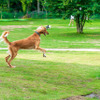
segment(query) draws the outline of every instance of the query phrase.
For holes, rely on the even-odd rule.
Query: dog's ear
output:
[[[47,25],[46,28],[47,29],[51,28],[51,25]]]
[[[40,26],[36,29],[42,29],[43,27],[44,26]]]

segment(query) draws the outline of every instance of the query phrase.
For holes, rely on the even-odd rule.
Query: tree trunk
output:
[[[83,28],[85,23],[84,14],[80,20],[80,16],[79,14],[76,18],[76,23],[77,29],[77,33],[82,34],[83,32]]]
[[[40,0],[37,0],[37,11],[39,15],[40,9],[39,4],[40,6],[39,1]]]
[[[10,9],[10,0],[8,0],[8,9]]]
[[[82,26],[78,24],[77,25],[77,33],[82,34],[83,32],[83,26]]]
[[[1,21],[2,19],[2,9],[1,11]]]

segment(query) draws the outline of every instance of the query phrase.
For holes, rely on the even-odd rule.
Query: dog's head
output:
[[[40,26],[35,30],[40,34],[44,34],[46,37],[46,33],[48,36],[49,33],[47,31],[48,27],[46,26],[47,27]]]

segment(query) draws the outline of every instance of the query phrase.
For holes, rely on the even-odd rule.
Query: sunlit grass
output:
[[[34,33],[34,31],[38,26],[43,25],[45,26],[49,24],[50,25],[53,27],[50,29],[48,29],[48,31],[50,34],[46,36],[46,37],[42,35],[41,38],[41,42],[40,46],[44,48],[100,48],[100,24],[99,22],[100,20],[91,20],[91,22],[89,23],[86,22],[84,29],[84,34],[77,34],[76,31],[76,27],[75,22],[73,28],[71,25],[70,27],[68,26],[69,22],[68,18],[67,20],[57,19],[33,19],[35,20],[19,21],[4,22],[0,22],[1,26],[0,25],[1,29],[0,31],[1,33],[5,30],[10,30],[10,35],[8,37],[9,41],[13,41],[25,38],[29,36]],[[0,43],[0,47],[7,47],[6,44],[4,44]],[[10,25],[15,25],[13,26],[15,27],[11,26],[13,28],[8,28],[6,27]],[[24,27],[26,28],[18,28],[22,26],[22,25],[26,26]],[[2,26],[6,26],[5,27],[3,30]]]
[[[64,52],[55,52],[47,51],[47,57],[45,58],[42,57],[42,53],[36,51],[30,50],[20,50],[16,58],[12,61],[12,65],[18,66],[14,69],[10,69],[7,65],[4,59],[7,56],[6,51],[0,51],[0,100],[59,100],[63,98],[67,98],[71,96],[75,96],[88,94],[91,93],[95,93],[99,94],[100,92],[100,53],[98,52],[72,52],[68,51]],[[100,48],[100,25],[99,20],[94,20],[93,19],[91,23],[86,23],[85,27],[84,28],[84,34],[77,34],[76,31],[76,25],[68,27],[69,21],[70,20],[52,19],[33,19],[35,20],[22,21],[0,22],[0,35],[5,30],[9,30],[10,32],[9,36],[8,37],[9,41],[13,41],[25,38],[31,35],[38,26],[43,25],[45,26],[49,24],[53,27],[47,31],[51,34],[46,36],[46,37],[42,35],[41,37],[41,41],[40,46],[43,48]],[[0,43],[0,48],[3,47],[7,48],[7,46],[4,42]],[[92,98],[94,99],[86,99],[89,100],[100,100],[96,98]],[[20,25],[20,27],[24,24],[25,28],[18,28]],[[9,24],[11,26],[12,24],[12,28],[8,28]],[[2,26],[6,26],[4,27],[2,29]]]

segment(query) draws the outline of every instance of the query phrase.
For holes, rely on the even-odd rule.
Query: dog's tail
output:
[[[8,44],[10,45],[12,43],[8,41],[7,36],[9,35],[9,31],[4,31],[1,36],[0,39],[1,39],[0,43],[2,41],[4,41]]]

